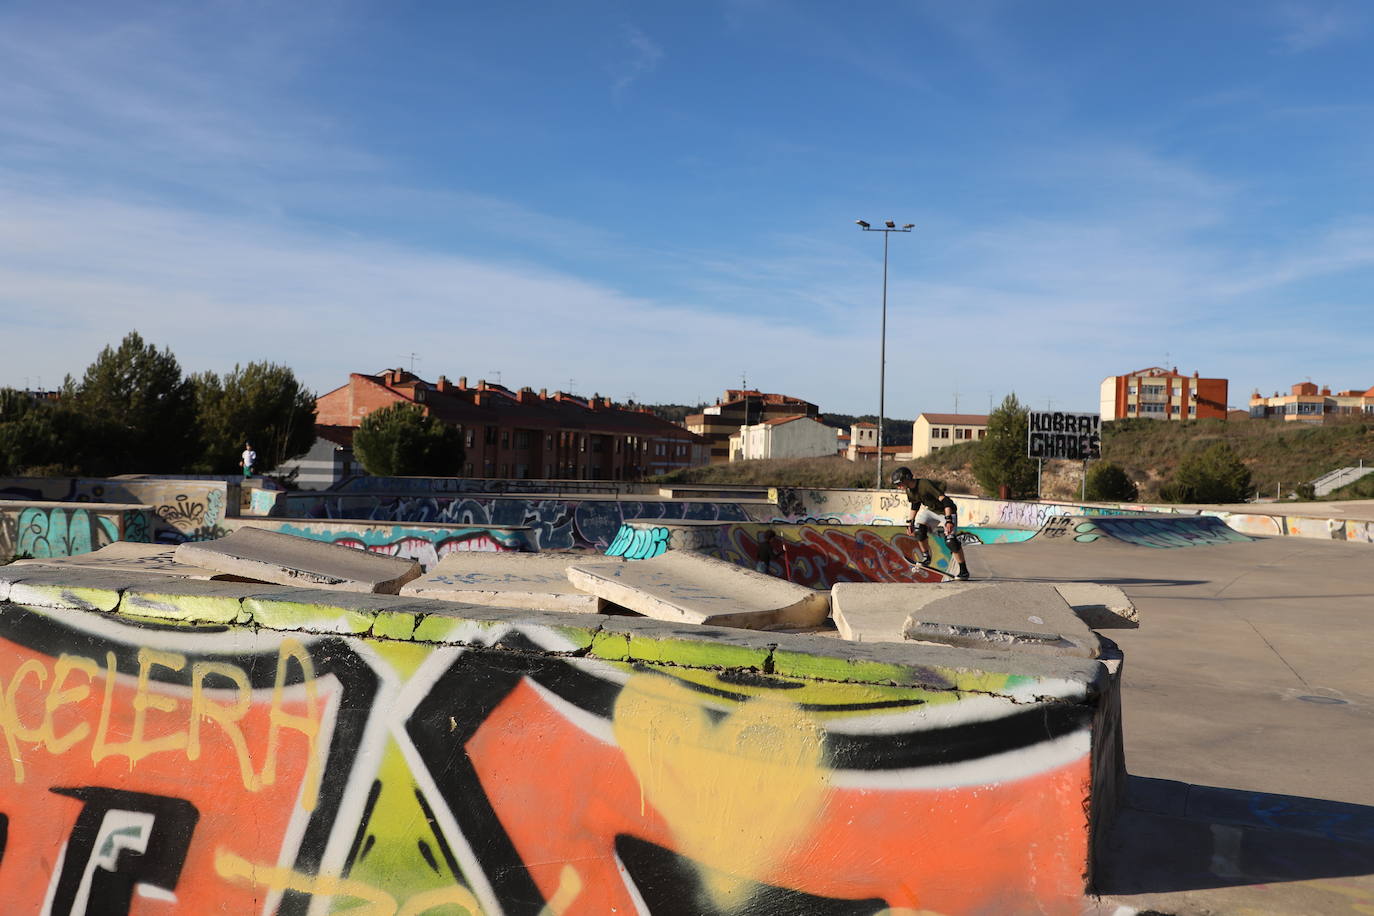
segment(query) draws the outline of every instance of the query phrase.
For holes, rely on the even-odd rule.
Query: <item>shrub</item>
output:
[[[1111,462],[1102,461],[1092,464],[1087,474],[1086,487],[1086,499],[1097,501],[1108,501],[1131,502],[1138,498],[1138,487],[1121,467]]]
[[[1161,488],[1160,495],[1165,502],[1188,503],[1226,503],[1243,502],[1252,494],[1251,473],[1225,442],[1217,442],[1201,452],[1190,455],[1181,462],[1170,482]]]

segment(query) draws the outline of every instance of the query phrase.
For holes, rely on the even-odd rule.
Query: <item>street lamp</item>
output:
[[[886,220],[884,227],[875,228],[863,220],[855,220],[856,224],[865,232],[880,232],[884,234],[882,303],[882,312],[880,342],[880,379],[877,466],[877,489],[883,489],[883,428],[885,405],[885,347],[887,310],[888,238],[891,232],[909,232],[914,228],[914,224],[908,224],[898,227],[893,220]]]

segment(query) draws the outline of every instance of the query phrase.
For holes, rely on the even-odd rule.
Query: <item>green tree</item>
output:
[[[78,383],[68,377],[63,397],[98,431],[101,454],[96,458],[100,466],[87,472],[140,472],[155,473],[185,471],[199,447],[192,388],[170,348],[159,351],[132,330],[117,348],[105,347]]]
[[[1251,472],[1225,442],[1217,442],[1201,452],[1189,455],[1181,462],[1169,483],[1161,488],[1160,495],[1165,502],[1188,503],[1232,503],[1245,501],[1252,493]]]
[[[1121,467],[1109,461],[1099,461],[1091,465],[1086,478],[1086,499],[1097,501],[1115,501],[1130,502],[1138,499],[1138,489],[1136,485]]]
[[[459,474],[464,456],[461,431],[428,415],[417,405],[401,403],[374,412],[366,416],[354,434],[353,445],[355,455],[369,474],[380,476],[453,476]]]
[[[1013,392],[1006,396],[1000,406],[989,415],[986,437],[980,442],[972,463],[973,472],[981,487],[990,495],[997,495],[1002,485],[1008,486],[1012,497],[1034,496],[1036,487],[1037,465],[1027,454],[1028,422],[1028,408],[1020,403]]]
[[[307,453],[314,441],[315,401],[313,393],[303,388],[290,368],[264,362],[253,362],[242,368],[237,365],[223,378],[212,372],[199,373],[191,378],[200,440],[200,453],[196,468],[206,473],[223,474],[237,472],[245,444],[251,443],[258,455],[257,468],[269,471],[283,462]]]
[[[0,475],[45,476],[51,474],[74,476],[82,473],[88,454],[94,451],[90,427],[68,403],[34,400],[28,393],[6,388],[0,390]]]

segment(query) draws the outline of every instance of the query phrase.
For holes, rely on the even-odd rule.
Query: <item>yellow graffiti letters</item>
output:
[[[305,736],[307,743],[307,769],[300,803],[307,810],[313,810],[317,799],[320,775],[317,744],[319,729],[315,675],[312,661],[302,645],[297,640],[285,640],[281,643],[269,721],[270,725],[266,758],[261,775],[261,784],[265,786],[275,783],[279,736],[284,729],[292,729]],[[282,705],[288,659],[293,659],[301,667],[305,688],[306,712],[304,716],[287,713]]]
[[[155,665],[176,671],[184,669],[187,660],[183,655],[144,648],[139,650],[139,669],[136,692],[132,702],[134,713],[132,733],[125,750],[132,770],[134,764],[145,757],[156,753],[186,749],[188,738],[188,731],[172,732],[153,739],[146,738],[147,714],[149,709],[170,713],[175,712],[180,704],[174,697],[149,692],[150,672]]]
[[[421,892],[400,905],[391,894],[360,881],[327,874],[312,875],[284,867],[253,863],[222,847],[216,850],[214,864],[216,872],[221,878],[253,885],[273,891],[295,891],[318,896],[331,896],[361,901],[361,905],[347,909],[354,916],[420,916],[436,908],[457,906],[467,916],[483,916],[483,911],[474,896],[467,890],[457,885]]]
[[[198,662],[192,665],[192,690],[190,706],[190,726],[187,744],[187,757],[192,760],[199,759],[201,752],[200,728],[202,720],[214,721],[230,742],[235,752],[243,784],[254,792],[261,785],[253,769],[245,737],[237,723],[247,714],[251,706],[251,689],[246,675],[240,668],[222,663]],[[206,680],[212,676],[218,676],[234,682],[236,700],[231,706],[214,702],[206,695]]]
[[[254,691],[247,672],[234,664],[200,661],[189,664],[189,697],[186,683],[168,685],[158,672],[184,672],[190,660],[183,654],[146,647],[137,650],[137,677],[121,676],[115,651],[106,651],[103,666],[93,658],[62,653],[56,660],[33,656],[20,662],[7,679],[0,672],[0,730],[5,735],[0,755],[8,756],[15,784],[25,783],[25,746],[40,748],[57,757],[83,747],[94,765],[112,757],[125,757],[132,772],[141,761],[156,755],[184,753],[187,760],[199,760],[206,751],[206,730],[218,730],[232,751],[243,786],[253,792],[275,783],[292,731],[304,739],[303,753],[290,755],[305,768],[300,799],[307,811],[317,803],[321,774],[319,717],[323,712],[311,656],[299,640],[287,639],[279,645],[275,680],[268,704],[265,690],[259,691],[261,716],[265,714],[267,729],[266,747],[251,748],[244,722],[254,707]],[[291,666],[300,670],[300,683],[286,687]],[[97,680],[101,682],[98,714],[94,707]],[[133,679],[132,697],[125,701],[127,685]],[[124,694],[116,690],[121,681],[126,685]]]
[[[23,782],[24,776],[24,765],[17,746],[18,740],[31,741],[39,740],[41,729],[35,730],[25,727],[21,720],[18,707],[18,693],[27,675],[31,675],[37,679],[40,692],[47,679],[47,672],[41,663],[31,658],[19,666],[4,691],[3,725],[5,732],[16,783]]]
[[[50,754],[62,755],[90,734],[90,724],[81,720],[61,737],[56,734],[55,716],[58,710],[65,706],[81,702],[90,695],[90,685],[99,671],[96,661],[85,657],[62,654],[56,663],[52,686],[44,700],[43,743]],[[68,676],[74,672],[83,672],[87,682],[64,690]]]

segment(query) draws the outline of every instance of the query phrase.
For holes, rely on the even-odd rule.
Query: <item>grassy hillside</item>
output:
[[[1357,421],[1311,426],[1268,420],[1162,422],[1147,420],[1126,420],[1108,424],[1104,430],[1103,457],[1122,466],[1140,488],[1142,502],[1153,500],[1185,456],[1224,440],[1251,470],[1253,481],[1261,496],[1273,496],[1279,484],[1286,497],[1300,484],[1340,467],[1374,463],[1374,425]],[[871,464],[853,464],[841,458],[749,461],[678,471],[663,480],[675,482],[698,482],[819,487],[874,487],[877,469]],[[982,494],[969,468],[977,443],[968,443],[943,449],[920,461],[905,462],[918,475],[946,480],[951,492]],[[1082,469],[1078,462],[1046,461],[1041,492],[1046,498],[1075,499],[1079,497]],[[1337,493],[1330,498],[1374,498],[1373,475]]]
[[[1152,498],[1185,455],[1220,441],[1226,442],[1251,471],[1253,482],[1262,496],[1273,496],[1280,485],[1285,497],[1299,485],[1337,468],[1374,460],[1374,426],[1357,421],[1315,425],[1288,423],[1278,420],[1247,420],[1237,421],[1203,420],[1180,423],[1145,420],[1127,420],[1108,424],[1104,433],[1103,458],[1121,464],[1142,489],[1142,498]]]

